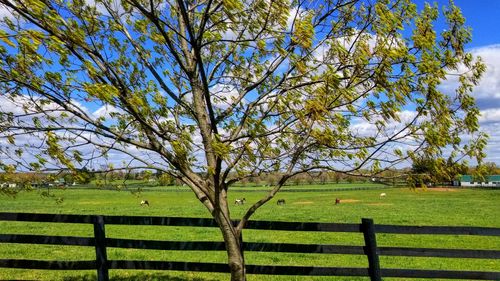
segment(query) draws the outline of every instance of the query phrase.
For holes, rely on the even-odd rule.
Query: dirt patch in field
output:
[[[297,202],[293,202],[292,204],[296,204],[303,205],[312,204],[315,202],[311,201],[301,201]]]
[[[365,205],[374,206],[386,206],[395,205],[391,203],[370,203]]]
[[[444,192],[448,191],[451,192],[455,192],[459,191],[458,189],[454,188],[437,187],[433,188],[429,188],[426,190],[431,191],[435,191]]]
[[[361,200],[351,199],[340,199],[340,203],[356,203],[360,201]]]

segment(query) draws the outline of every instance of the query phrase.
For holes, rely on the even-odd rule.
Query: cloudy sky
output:
[[[455,4],[461,8],[466,20],[466,24],[472,28],[473,41],[467,46],[472,53],[481,57],[487,66],[487,70],[483,77],[479,86],[474,91],[474,95],[477,103],[481,111],[480,125],[482,130],[490,135],[490,138],[486,153],[487,157],[486,161],[494,162],[500,166],[500,64],[500,0],[482,0],[478,1],[464,0],[454,0]],[[440,0],[437,2],[441,5],[447,4],[448,0]]]

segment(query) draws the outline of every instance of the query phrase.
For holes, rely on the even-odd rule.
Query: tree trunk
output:
[[[230,268],[231,274],[231,281],[245,281],[246,279],[245,264],[242,250],[240,248],[239,238],[235,238],[235,243],[227,241],[226,242],[227,251],[228,255],[228,263]]]
[[[241,246],[240,235],[236,229],[231,223],[224,219],[218,219],[219,224],[223,237],[226,247],[228,258],[228,264],[230,269],[231,275],[231,281],[246,281],[245,263],[243,253]]]

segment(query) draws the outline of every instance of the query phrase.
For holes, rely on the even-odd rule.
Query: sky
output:
[[[500,63],[500,0],[455,0],[454,3],[461,8],[463,14],[466,20],[466,25],[471,27],[472,31],[472,42],[467,45],[469,51],[476,55],[479,55],[487,66],[487,70],[482,79],[478,87],[473,92],[478,106],[481,112],[480,123],[481,130],[489,134],[490,137],[486,152],[487,154],[485,161],[494,162],[500,167]],[[437,5],[441,6],[447,4],[448,0],[439,0]]]

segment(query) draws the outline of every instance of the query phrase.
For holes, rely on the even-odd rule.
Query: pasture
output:
[[[477,226],[500,227],[500,190],[445,189],[412,190],[405,188],[389,188],[381,189],[379,185],[367,190],[355,190],[357,184],[337,186],[330,184],[331,191],[325,191],[325,186],[314,187],[302,186],[293,188],[293,192],[283,192],[253,215],[252,220],[265,220],[314,222],[359,223],[362,217],[373,218],[376,224]],[[55,198],[41,197],[39,191],[22,192],[15,198],[0,196],[1,212],[25,212],[82,214],[209,217],[208,213],[192,194],[179,187],[165,187],[163,192],[160,188],[146,189],[140,193],[132,193],[125,190],[68,189],[51,191]],[[195,241],[221,241],[221,235],[217,229],[146,226],[108,226],[105,231],[108,237],[159,240]],[[430,235],[398,235],[382,234],[377,237],[379,246],[434,247],[491,249],[500,250],[500,239],[496,237],[470,237]],[[365,256],[273,253],[257,253],[247,252],[245,256],[247,264],[337,266],[366,267],[367,263]],[[353,245],[363,245],[363,236],[347,233],[289,233],[285,231],[259,231],[245,230],[243,236],[245,241],[254,242],[315,243]],[[94,259],[95,253],[93,247],[78,247],[8,244],[0,244],[0,258],[57,259],[73,260]],[[500,261],[475,259],[382,257],[381,264],[385,267],[442,269],[500,271]],[[183,261],[226,262],[225,252],[168,251],[121,249],[109,248],[108,257],[114,259],[133,259]],[[65,225],[45,223],[0,222],[0,233],[93,236],[92,227],[85,225]],[[113,280],[226,280],[228,276],[223,274],[201,273],[125,271],[110,271]],[[45,280],[95,280],[95,271],[71,272],[67,271],[17,270],[0,268],[0,280],[10,279]],[[256,191],[247,187],[234,189],[228,200],[232,203],[238,198],[247,198],[244,206],[231,204],[233,218],[238,219],[250,204],[261,198],[266,188],[260,186]],[[316,277],[274,277],[249,275],[248,280],[351,280],[354,278]],[[278,206],[277,199],[285,199],[287,204]],[[141,200],[148,200],[150,206],[140,206]],[[57,196],[63,198],[62,203],[56,203]],[[335,205],[335,198],[340,198],[341,204]],[[382,192],[388,194],[383,199],[379,196]]]

